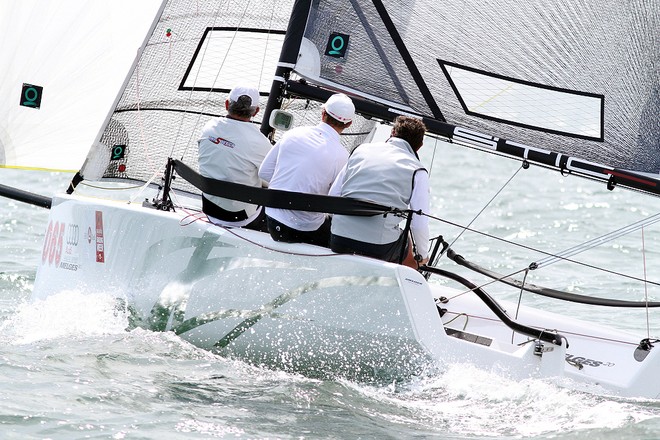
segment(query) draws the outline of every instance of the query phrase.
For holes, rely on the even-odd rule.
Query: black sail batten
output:
[[[171,160],[173,167],[180,176],[202,191],[208,194],[263,206],[285,209],[362,216],[382,215],[388,213],[400,213],[399,210],[369,201],[347,198],[260,188],[240,184],[232,182],[216,180],[202,176],[187,165],[178,160]]]
[[[214,26],[205,28],[203,35],[200,39],[196,49],[192,56],[188,66],[182,78],[178,88],[180,90],[214,92],[218,92],[229,93],[230,89],[228,88],[204,87],[194,87],[186,86],[194,66],[194,62],[203,50],[204,44],[208,42],[209,33],[215,31],[229,31],[238,33],[242,32],[246,33],[265,34],[285,34],[284,30],[271,29],[253,28],[231,27]]]
[[[467,260],[462,256],[449,249],[447,252],[447,256],[456,263],[473,271],[482,274],[511,286],[539,295],[561,300],[583,304],[612,307],[633,308],[660,307],[660,302],[630,301],[594,297],[576,294],[539,286],[529,283],[523,283],[518,280],[498,274]]]
[[[374,5],[379,14],[382,21],[395,44],[401,56],[409,70],[432,113],[434,119],[444,122],[445,119],[433,96],[425,82],[414,60],[408,50],[396,27],[381,0],[373,0]]]
[[[374,31],[373,26],[368,20],[358,1],[354,0],[350,0],[350,2],[376,51],[382,60],[385,68],[398,92],[407,105],[409,102],[409,98],[405,89],[388,59],[386,52],[384,51],[381,43],[377,38]],[[405,51],[405,46],[403,48]]]
[[[604,140],[604,110],[605,96],[601,94],[582,92],[532,82],[509,77],[502,75],[439,59],[437,61],[463,110],[465,114],[485,119],[504,124],[517,126],[533,130],[570,137],[601,142]],[[480,113],[469,108],[464,98],[449,72],[452,67],[476,73],[486,77],[496,78],[517,84],[526,85],[538,89],[558,92],[568,95],[587,97],[599,100],[600,118],[598,136],[591,136],[546,128],[537,127],[533,125]]]

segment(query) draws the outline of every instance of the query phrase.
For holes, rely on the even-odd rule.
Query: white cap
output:
[[[252,87],[244,86],[238,86],[233,88],[230,92],[229,96],[229,100],[235,102],[242,96],[246,96],[250,97],[251,101],[251,106],[255,107],[259,105],[259,93],[257,89]]]
[[[326,113],[335,119],[343,123],[351,122],[355,114],[355,107],[351,100],[347,95],[340,93],[331,96],[323,106]]]

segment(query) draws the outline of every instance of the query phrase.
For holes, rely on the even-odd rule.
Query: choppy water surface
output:
[[[579,392],[538,380],[513,381],[495,372],[478,370],[468,365],[450,365],[407,383],[374,386],[342,380],[318,380],[253,366],[205,352],[187,344],[174,335],[127,329],[127,316],[115,309],[112,298],[71,290],[39,303],[29,302],[48,212],[0,197],[0,439],[80,439],[87,438],[144,439],[178,438],[309,439],[472,439],[476,438],[591,439],[660,439],[660,401],[612,398]],[[558,252],[660,212],[659,200],[620,190],[609,192],[602,185],[545,171],[521,170],[503,190],[502,186],[519,169],[519,163],[441,145],[434,153],[430,142],[422,157],[433,171],[433,215],[464,226],[472,222],[472,228],[548,252]],[[631,299],[660,299],[657,287],[617,277],[613,272],[643,279],[645,264],[648,278],[656,281],[660,255],[660,231],[655,225],[625,236],[573,257],[591,266],[557,263],[532,274],[536,283],[576,292]],[[513,272],[544,256],[534,251],[466,232],[455,242],[455,250],[482,265],[504,273]],[[622,311],[558,303],[529,295],[523,302],[637,331],[647,331],[646,313],[642,311]],[[17,185],[48,195],[65,187],[70,175],[1,170],[0,184]],[[432,228],[451,242],[462,233],[460,228],[440,222]],[[648,326],[653,335],[660,334],[660,315],[652,311]],[[502,298],[517,299],[517,293],[494,288],[490,291]],[[500,196],[475,220],[477,214],[500,188]],[[606,267],[607,273],[589,266]],[[451,262],[441,264],[455,269]]]

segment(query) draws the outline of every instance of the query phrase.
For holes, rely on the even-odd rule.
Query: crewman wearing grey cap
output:
[[[266,156],[259,170],[259,176],[269,183],[269,188],[281,190],[326,195],[340,170],[345,166],[348,158],[348,151],[340,144],[340,134],[351,125],[356,110],[351,99],[346,94],[334,94],[324,103],[320,123],[315,126],[299,127],[286,132]],[[329,243],[330,231],[330,217],[322,213],[271,208],[267,206],[266,211],[268,230],[274,240],[286,242],[304,242],[327,247]]]
[[[218,180],[223,180],[258,187],[262,187],[262,182],[258,175],[258,170],[263,160],[271,149],[271,142],[259,131],[259,126],[250,121],[259,111],[259,94],[256,88],[247,86],[238,86],[232,89],[225,104],[228,115],[214,118],[205,125],[198,143],[199,149],[199,167],[201,175]],[[202,195],[202,209],[212,223],[225,226],[244,227],[257,230],[267,231],[263,207],[206,194]]]

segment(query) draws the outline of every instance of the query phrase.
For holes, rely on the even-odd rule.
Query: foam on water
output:
[[[398,423],[441,432],[450,432],[460,436],[515,437],[533,437],[582,430],[615,429],[639,423],[647,420],[660,418],[660,408],[654,407],[640,409],[638,400],[626,400],[583,393],[561,387],[546,380],[531,379],[516,381],[507,378],[500,374],[483,370],[464,364],[447,365],[446,370],[436,375],[418,380],[411,383],[383,388],[368,387],[344,381],[345,385],[383,404],[387,411],[380,414],[383,419],[393,421],[395,413]]]
[[[116,298],[112,295],[98,293],[87,295],[75,290],[61,292],[40,301],[26,302],[18,306],[15,313],[5,321],[0,324],[0,331],[12,344],[28,344],[35,341],[70,337],[115,334],[125,332],[128,325],[128,316],[126,311],[116,306]]]

